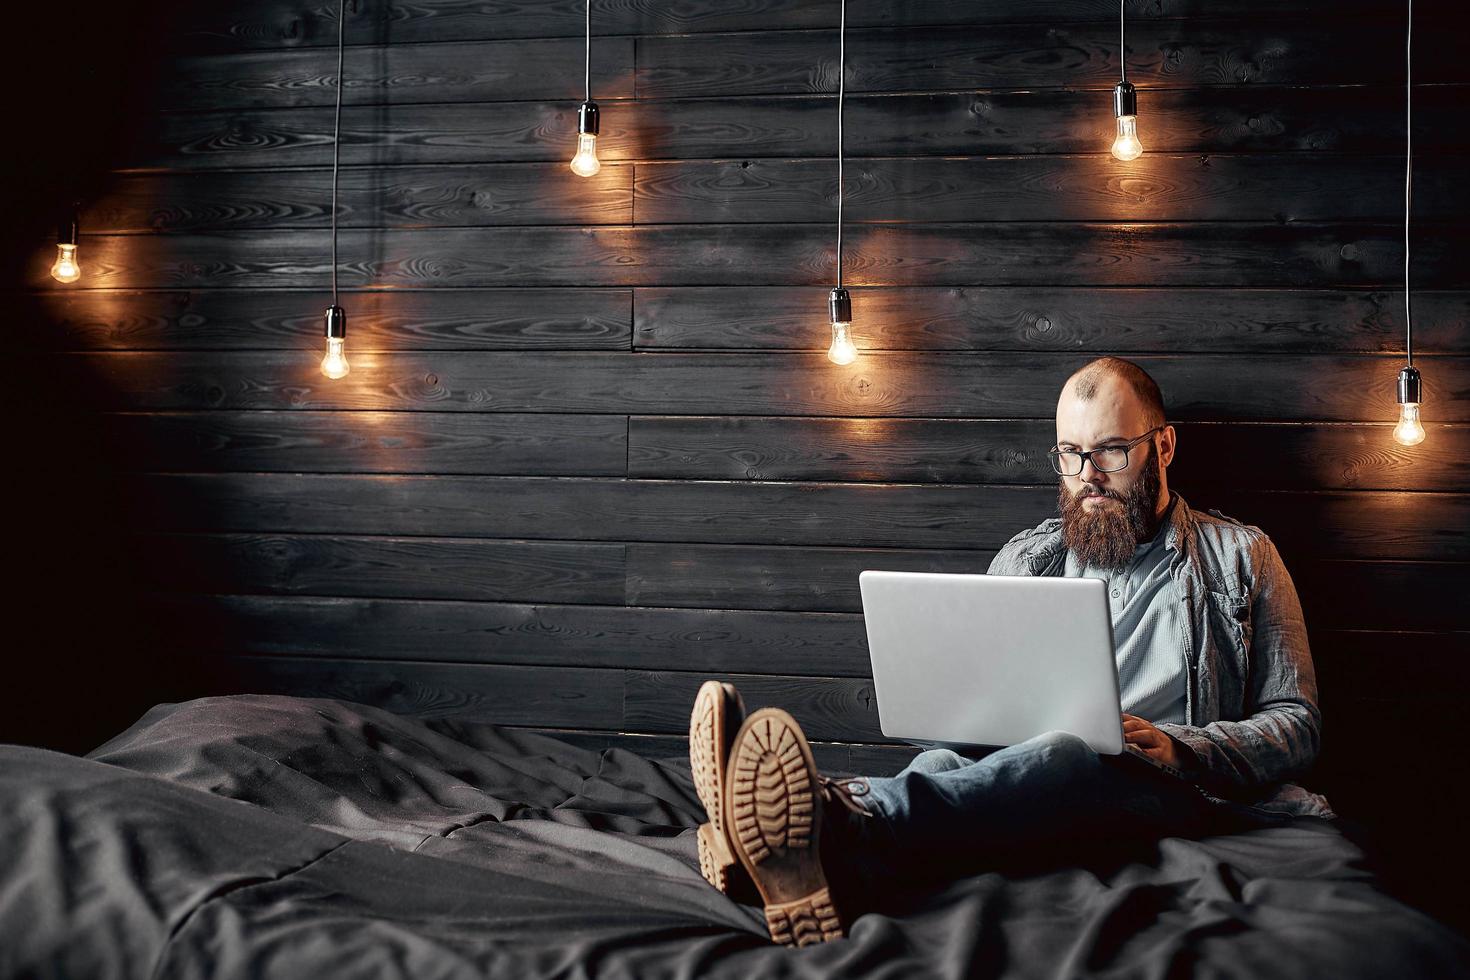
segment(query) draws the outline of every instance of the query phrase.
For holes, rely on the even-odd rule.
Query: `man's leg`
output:
[[[878,826],[864,834],[868,855],[866,877],[874,881],[886,875],[932,880],[1041,856],[1042,848],[1061,857],[1072,846],[1205,833],[1220,828],[1225,817],[1193,785],[1154,769],[1142,760],[1120,756],[1099,756],[1079,737],[1063,732],[1051,732],[973,760],[944,749],[924,751],[899,776],[846,780],[847,787],[877,818]]]
[[[745,719],[710,783],[723,787],[720,811],[731,849],[760,893],[773,939],[793,946],[839,938],[855,913],[880,894],[1012,863],[1017,854],[1064,853],[1066,845],[1122,838],[1133,840],[1224,829],[1210,802],[1191,785],[1157,771],[1140,760],[1098,756],[1078,737],[1054,731],[973,761],[945,749],[923,753],[897,778],[830,779],[818,773],[800,726],[783,710],[766,708]]]

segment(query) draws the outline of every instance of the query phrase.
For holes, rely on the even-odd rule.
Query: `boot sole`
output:
[[[808,744],[797,722],[784,710],[767,708],[750,715],[737,734],[731,751],[730,770],[725,789],[731,841],[735,854],[754,882],[762,898],[771,941],[789,946],[803,946],[840,938],[845,934],[821,866],[819,841],[823,807],[817,781],[817,769]]]
[[[691,771],[697,795],[704,807],[709,821],[699,827],[697,835],[700,869],[707,882],[727,895],[731,885],[730,873],[736,859],[731,851],[726,825],[723,778],[727,765],[726,751],[729,707],[731,701],[740,702],[732,686],[715,681],[705,681],[695,699],[691,717],[689,740]]]

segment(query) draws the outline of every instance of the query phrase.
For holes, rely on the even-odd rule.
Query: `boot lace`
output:
[[[834,802],[839,803],[852,813],[865,817],[871,817],[872,813],[855,798],[859,795],[865,795],[868,791],[866,783],[861,780],[837,779],[819,774],[817,778],[820,791],[824,802],[830,803]]]

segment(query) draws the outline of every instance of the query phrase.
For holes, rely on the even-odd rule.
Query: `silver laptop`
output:
[[[1129,753],[1173,774],[1183,775],[1124,743],[1111,620],[1103,580],[1087,578],[1032,577],[880,571],[867,570],[859,578],[881,729],[890,738],[959,749],[1013,745],[1054,729],[1078,735],[1100,754]]]

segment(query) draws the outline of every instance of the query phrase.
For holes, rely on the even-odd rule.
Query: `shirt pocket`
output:
[[[1241,592],[1222,592],[1210,590],[1207,592],[1212,634],[1216,636],[1223,651],[1228,652],[1234,662],[1226,669],[1232,669],[1240,674],[1243,683],[1247,667],[1247,661],[1252,635],[1251,609],[1249,597]]]

